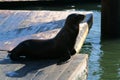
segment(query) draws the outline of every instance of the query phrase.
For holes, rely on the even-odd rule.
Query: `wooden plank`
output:
[[[59,28],[63,27],[64,23],[64,20],[69,14],[74,13],[87,14],[92,13],[90,12],[86,12],[70,11],[18,11],[0,10],[0,13],[3,14],[3,12],[7,11],[9,13],[13,13],[8,15],[10,16],[14,15],[15,15],[14,17],[10,18],[11,20],[10,24],[9,21],[10,20],[3,22],[5,23],[1,25],[0,28],[2,28],[2,26],[6,25],[6,27],[4,27],[4,29],[1,29],[0,38],[1,36],[0,41],[1,39],[0,43],[1,47],[0,45],[0,50],[10,50],[14,48],[17,44],[24,40],[29,39],[34,37],[30,34],[35,34],[34,39],[35,37],[40,39],[43,38],[41,39],[45,38],[44,39],[48,37],[48,38],[52,38],[50,37],[52,35],[56,36],[53,34],[58,32],[55,32],[59,30],[54,31],[51,35],[50,33],[50,36],[49,37],[48,35],[44,33],[36,34],[35,33],[43,31],[50,30],[57,28]],[[80,31],[79,35],[83,34],[85,32],[87,33],[89,31],[83,27],[81,27],[85,25],[85,27],[86,28],[88,28],[86,24],[87,23],[81,23],[80,26],[81,26]],[[25,15],[27,16],[20,21],[19,19],[17,22],[17,18],[14,19],[17,15],[14,14],[18,14],[19,13],[18,17],[22,15],[25,16]],[[14,26],[12,30],[9,31],[9,27],[11,29],[10,25],[11,25],[11,22],[16,22],[12,24]],[[17,37],[21,37],[22,38],[17,38]],[[83,40],[81,41],[84,41],[84,37]],[[15,23],[18,22],[19,22],[20,23]],[[36,36],[40,35],[39,36],[39,37]],[[79,51],[79,49],[76,50]],[[25,27],[27,28],[22,28]],[[87,30],[88,31],[84,31],[86,30]],[[18,39],[13,39],[16,38]],[[4,15],[6,15],[5,13]],[[48,33],[47,31],[46,33]],[[7,32],[4,32],[5,31]],[[22,37],[23,36],[25,37]]]
[[[60,29],[53,29],[55,30],[51,30],[49,31],[43,32],[36,34],[26,36],[17,38],[15,39],[5,41],[1,41],[0,44],[0,50],[11,50],[21,42],[28,39],[47,39],[52,38],[58,33]],[[48,36],[48,34],[49,34],[49,35]]]
[[[82,80],[88,79],[87,78],[86,74],[87,72],[87,63],[88,59],[87,61],[88,57],[87,55],[80,55],[82,54],[78,55],[80,56],[76,55],[73,57],[73,62],[72,60],[69,66],[61,75],[62,76],[58,76],[60,77],[56,80],[79,80],[77,79]],[[85,73],[84,74],[84,72],[85,72]]]
[[[83,23],[83,25],[81,22],[80,26],[79,30],[80,28],[79,33],[76,40],[75,48],[77,53],[79,52],[84,42],[84,40],[85,40],[89,30],[88,28],[89,28],[87,23]]]
[[[14,39],[7,41],[1,41],[0,44],[1,45],[0,48],[2,50],[11,50],[21,42],[28,39],[47,39],[52,38],[61,30],[59,29],[53,29],[55,30],[45,31],[47,32],[42,32],[38,34],[31,35],[22,37],[15,39]],[[86,23],[85,24],[81,24],[79,29],[80,29],[76,42],[75,48],[78,54],[78,52],[79,52],[81,48],[88,33],[88,27]]]
[[[68,63],[60,65],[56,65],[56,61],[54,60],[49,60],[33,61],[17,62],[13,62],[8,58],[6,58],[7,54],[8,53],[4,51],[0,51],[0,77],[4,80],[42,80],[74,80],[78,79],[85,80],[87,77],[87,63],[88,55],[84,54],[77,54],[75,55],[70,59]],[[26,20],[21,20],[20,23],[23,22],[26,26],[30,24],[30,23],[35,24],[33,23],[38,24],[39,22],[39,26],[43,26],[50,27],[49,31],[45,31],[47,30],[45,29],[42,30],[46,32],[42,32],[40,33],[29,35],[23,36],[13,39],[11,39],[0,41],[0,49],[5,50],[10,50],[12,49],[18,44],[22,41],[24,40],[33,38],[38,39],[48,39],[54,37],[59,31],[62,27],[59,30],[57,26],[63,26],[64,20],[67,16],[68,15],[72,13],[77,13],[82,14],[87,16],[81,24],[80,22],[79,29],[79,33],[76,41],[75,48],[78,53],[81,48],[89,30],[90,25],[91,27],[92,17],[91,19],[92,15],[93,14],[89,13],[91,15],[87,17],[88,13],[73,12],[67,11],[69,12],[59,11],[61,12],[57,11],[32,11],[34,12],[28,11],[28,12],[26,11],[28,15],[29,18],[24,19]],[[13,15],[16,13],[22,14],[22,12],[20,11],[13,11]],[[18,25],[16,26],[19,26],[19,22]],[[21,28],[20,26],[18,29]],[[11,15],[12,14],[8,15],[11,16]],[[17,20],[16,18],[15,20]],[[62,23],[61,21],[62,19]],[[59,22],[60,20],[60,24]],[[20,34],[22,34],[21,32]],[[24,14],[24,11],[23,12]],[[54,16],[55,15],[57,16]],[[6,29],[7,31],[7,28]],[[56,28],[58,29],[55,29]]]
[[[83,78],[79,80],[84,80],[88,77],[84,75],[87,73],[87,71],[85,71],[85,73],[85,74],[81,74],[84,73],[84,69],[85,70],[87,70],[87,62],[88,56],[86,55],[76,54],[78,55],[73,56],[69,63],[67,63],[63,65],[55,67],[54,72],[51,72],[47,77],[45,80],[78,80],[79,77],[83,76],[85,77],[81,77]],[[82,67],[83,66],[85,67]]]
[[[23,20],[27,18],[27,13],[23,13],[21,14],[16,12],[15,14],[14,12],[14,15],[9,16],[9,18],[5,21],[4,22],[0,27],[2,27],[2,31],[4,32],[9,31],[15,29],[16,29],[21,26],[18,26],[21,24]],[[8,25],[9,23],[9,27]],[[4,27],[4,28],[3,29],[3,27]]]
[[[36,61],[24,62],[18,63],[20,62],[15,63],[17,62],[12,62],[8,59],[4,59],[4,56],[3,59],[0,59],[0,77],[4,80],[27,80],[25,79],[30,80],[77,80],[73,78],[79,78],[82,74],[82,76],[86,74],[88,72],[84,70],[87,70],[87,62],[86,64],[88,57],[88,56],[84,54],[77,54],[70,59],[68,63],[61,65],[56,65],[55,62],[57,61],[53,61],[47,60],[49,61]],[[1,53],[5,54],[2,52],[1,52]]]

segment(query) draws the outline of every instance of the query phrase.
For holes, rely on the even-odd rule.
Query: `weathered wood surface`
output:
[[[54,37],[59,30],[60,29],[56,29],[57,28],[62,28],[64,24],[64,21],[69,14],[74,13],[79,13],[85,15],[92,13],[90,12],[83,12],[65,11],[67,12],[61,11],[29,11],[7,11],[1,10],[3,11],[0,11],[1,16],[0,18],[1,22],[0,29],[1,30],[0,35],[0,50],[10,50],[14,48],[17,44],[24,40],[34,38],[42,39],[46,39]],[[77,53],[80,49],[86,37],[89,30],[89,27],[87,23],[86,24],[87,20],[89,24],[91,27],[91,22],[90,24],[89,19],[90,19],[92,23],[92,19],[88,18],[91,16],[87,16],[83,22],[85,22],[80,24],[80,28],[79,34],[77,39],[77,43],[80,46],[76,45],[75,47],[77,51]],[[52,30],[52,31],[45,32],[42,31],[46,31],[48,30]],[[38,33],[41,32],[42,32],[44,33]],[[52,29],[55,29],[57,30],[55,30]]]
[[[84,54],[77,54],[74,56],[72,58],[68,63],[60,65],[55,65],[56,61],[49,60],[39,61],[34,61],[20,62],[22,63],[18,62],[13,62],[9,59],[5,59],[7,53],[5,52],[0,51],[0,53],[4,53],[2,54],[0,54],[0,78],[3,80],[76,80],[82,78],[82,80],[85,80],[87,76],[87,62],[88,56]]]
[[[42,39],[46,39],[54,37],[59,30],[61,30],[57,28],[62,28],[63,24],[64,26],[64,21],[67,16],[72,13],[78,13],[83,14],[87,16],[84,20],[83,23],[80,23],[80,28],[79,35],[78,35],[75,47],[78,53],[88,33],[90,27],[92,23],[92,15],[90,12],[91,15],[87,15],[89,13],[84,12],[77,12],[65,11],[67,12],[61,11],[55,11],[57,12],[51,11],[6,11],[2,10],[4,11],[0,11],[0,26],[1,30],[0,35],[0,50],[10,50],[14,48],[17,44],[24,40],[33,38]],[[87,77],[87,62],[88,56],[85,54],[76,54],[76,55],[72,57],[68,63],[61,65],[56,65],[56,61],[52,60],[33,61],[19,62],[12,62],[7,56],[8,53],[5,51],[0,51],[0,78],[4,80],[48,80],[73,80],[80,79],[85,80]],[[47,32],[42,32],[42,31],[46,31]],[[89,20],[90,18],[90,22]]]

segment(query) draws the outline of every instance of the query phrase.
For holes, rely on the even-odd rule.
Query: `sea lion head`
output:
[[[80,14],[74,13],[72,14],[70,14],[67,18],[65,24],[66,25],[74,29],[77,28],[78,30],[79,23],[83,20],[85,16]]]

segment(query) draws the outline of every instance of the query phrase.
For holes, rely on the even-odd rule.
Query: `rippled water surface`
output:
[[[84,5],[79,4],[77,5],[63,6],[57,7],[53,6],[55,7],[48,7],[50,8],[46,7],[36,7],[33,9],[39,9],[39,10],[43,9],[44,11],[44,9],[51,10],[68,10],[85,11],[92,11],[94,16],[94,22],[92,27],[88,35],[83,47],[82,48],[81,53],[85,53],[89,54],[89,63],[88,65],[89,69],[88,80],[120,80],[120,40],[102,40],[102,41],[100,40],[101,32],[101,13],[100,8],[101,10],[101,5],[99,4],[84,4]]]
[[[63,10],[68,10],[85,11],[91,11],[93,12],[94,20],[92,28],[91,28],[86,40],[83,47],[82,48],[81,53],[85,53],[89,54],[89,61],[88,68],[89,66],[88,80],[120,80],[120,42],[119,38],[118,40],[102,40],[100,39],[101,35],[101,6],[100,4],[86,4],[82,5],[81,4],[77,5],[72,5],[70,10],[69,8],[71,7],[69,6],[66,7],[68,8]],[[60,7],[59,9],[61,9]]]
[[[88,80],[120,80],[120,39],[114,40],[102,40],[100,39],[101,33],[101,11],[98,9],[100,9],[100,5],[93,6],[96,7],[89,10],[85,8],[86,11],[93,11],[94,19],[93,25],[90,31],[89,35],[88,35],[84,45],[81,51],[82,53],[86,53],[89,54],[89,69]],[[97,6],[97,10],[96,8]]]

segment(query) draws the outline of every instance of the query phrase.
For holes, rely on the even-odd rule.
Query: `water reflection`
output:
[[[101,58],[100,64],[102,68],[102,72],[103,70],[101,77],[102,80],[107,80],[105,79],[112,80],[120,80],[120,40],[109,40],[105,41],[102,41],[102,47],[101,48],[104,52],[103,56]]]
[[[101,34],[100,28],[101,26],[100,22],[101,24],[101,12],[99,11],[92,11],[94,12],[93,16],[94,14],[94,23],[87,38],[83,47],[82,48],[81,52],[84,53],[88,53],[89,55],[89,63],[88,65],[89,67],[88,80],[120,80],[120,53],[119,55],[120,51],[120,39],[118,40],[102,40],[101,42],[100,38]]]
[[[102,53],[100,49],[101,48],[100,41],[100,22],[101,18],[100,20],[101,16],[101,12],[99,11],[93,11],[94,13],[94,22],[92,23],[94,23],[92,27],[90,32],[86,41],[91,43],[92,45],[91,44],[92,48],[89,59],[89,73],[88,80],[99,80],[100,79],[101,69],[99,62],[101,58],[101,54],[102,56],[101,52]]]
[[[101,13],[100,11],[95,11],[94,9],[93,13],[94,19],[93,25],[91,29],[89,34],[88,35],[84,45],[81,51],[83,53],[88,53],[89,55],[89,64],[88,65],[89,67],[88,80],[99,80],[100,79],[102,68],[101,70],[100,64],[101,56],[102,54],[100,42],[100,31],[101,33],[100,29],[101,31],[100,27]]]

